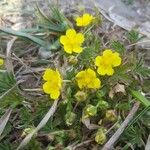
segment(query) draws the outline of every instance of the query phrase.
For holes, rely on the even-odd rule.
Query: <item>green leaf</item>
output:
[[[12,110],[10,107],[0,119],[0,136],[2,134],[8,121],[11,114]]]
[[[142,77],[146,77],[150,76],[150,69],[147,67],[141,66],[140,68],[136,70],[136,73],[142,76]]]
[[[125,52],[125,48],[123,44],[119,41],[115,40],[114,39],[111,43],[111,48],[118,52],[122,54],[123,53]]]
[[[26,38],[34,42],[47,49],[50,49],[50,45],[52,45],[48,42],[45,42],[45,41],[33,36],[23,32],[13,30],[9,28],[0,28],[0,31],[3,32],[13,35],[21,37]]]
[[[127,36],[128,38],[131,43],[135,43],[142,39],[142,38],[144,38],[139,36],[139,32],[135,29],[131,29],[133,30],[129,31]]]
[[[6,107],[10,106],[14,108],[15,107],[20,104],[21,104],[21,103],[23,99],[23,98],[20,93],[18,88],[17,85],[16,81],[12,73],[5,72],[1,72],[0,75],[0,107],[3,108],[1,107]]]
[[[3,93],[4,92],[5,92],[10,89],[10,88],[16,84],[16,79],[15,81],[14,77],[12,73],[5,72],[1,72],[0,75],[0,97]]]
[[[50,13],[51,15],[49,16],[45,15],[39,7],[37,5],[37,16],[39,19],[39,27],[43,28],[44,29],[48,29],[46,30],[52,31],[57,33],[58,31],[58,33],[61,32],[65,32],[68,27],[69,27],[68,25],[68,21],[66,17],[61,13],[59,9],[54,6],[55,7],[50,6]]]
[[[10,140],[6,140],[6,141],[0,143],[0,150],[15,150],[14,146],[8,141]]]
[[[130,129],[130,125],[131,126],[137,122],[140,118],[143,118],[143,116],[146,112],[150,110],[150,106],[148,107],[146,107],[134,117],[132,121],[131,121],[126,129],[126,131],[129,127]]]
[[[133,97],[135,98],[143,104],[144,106],[149,107],[150,105],[150,101],[145,97],[141,94],[141,92],[133,90],[130,90]]]

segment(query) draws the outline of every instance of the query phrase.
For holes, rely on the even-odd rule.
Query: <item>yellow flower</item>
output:
[[[60,38],[60,42],[64,47],[64,49],[67,53],[72,54],[73,52],[77,53],[81,53],[83,49],[81,46],[84,41],[84,35],[81,33],[75,33],[77,32],[73,29],[69,29],[66,31],[66,35],[62,35]]]
[[[4,64],[4,60],[0,58],[0,66]]]
[[[88,87],[86,88],[91,88],[95,89],[96,88],[100,88],[101,84],[101,82],[97,77],[96,79],[96,74],[93,70],[89,68],[89,69],[82,71],[79,72],[76,76],[76,80],[80,89],[84,88]]]
[[[62,80],[59,72],[58,71],[58,70],[55,71],[49,68],[47,69],[46,69],[44,73],[43,78],[46,82],[43,84],[43,89],[46,94],[50,94],[50,97],[53,99],[57,99],[60,95],[60,91],[62,84]]]
[[[82,15],[84,16],[78,17],[76,19],[76,25],[79,26],[86,26],[90,24],[94,19],[95,18],[91,15],[87,13],[86,13],[84,14]]]
[[[113,54],[112,50],[108,49],[106,49],[103,53],[103,55],[101,56],[97,56],[95,60],[95,65],[98,66],[97,72],[101,75],[106,75],[106,74],[110,76],[111,75],[113,75],[114,71],[113,67],[116,67],[120,65],[121,63],[121,59],[119,55],[119,53],[115,52]]]

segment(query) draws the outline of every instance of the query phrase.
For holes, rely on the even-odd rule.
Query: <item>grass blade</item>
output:
[[[135,98],[143,104],[144,106],[149,107],[150,105],[150,101],[145,97],[141,94],[141,92],[133,90],[130,90],[133,97]]]
[[[131,126],[139,120],[149,109],[150,111],[150,105],[149,107],[145,107],[137,116],[136,115],[132,121],[131,121],[126,129],[126,130],[129,129],[130,125]]]
[[[9,119],[10,115],[12,111],[12,109],[10,107],[0,119],[0,136],[2,134],[3,130],[4,130],[7,123]]]
[[[26,38],[34,42],[47,49],[51,48],[50,47],[50,43],[46,42],[45,41],[33,36],[23,32],[13,30],[9,28],[0,28],[0,31],[3,32],[7,33],[12,35],[21,37]]]

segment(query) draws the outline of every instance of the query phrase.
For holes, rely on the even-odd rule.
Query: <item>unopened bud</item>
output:
[[[78,102],[82,102],[86,100],[87,96],[87,94],[86,93],[82,91],[78,91],[75,95],[75,97]]]
[[[72,112],[68,112],[65,116],[66,123],[68,126],[72,125],[76,117],[76,114]]]
[[[23,137],[27,135],[33,131],[35,129],[31,128],[25,128],[23,131],[22,135],[21,136]]]
[[[4,61],[1,57],[0,59],[0,65],[1,67],[4,63]]]
[[[101,109],[105,109],[109,108],[109,106],[108,102],[107,102],[103,100],[102,100],[98,102],[98,107]]]
[[[112,122],[116,120],[117,118],[117,117],[114,110],[110,110],[106,111],[105,119],[109,121],[113,121]]]
[[[95,141],[99,144],[104,144],[106,141],[106,135],[104,129],[100,128],[97,132],[95,137]]]
[[[90,104],[86,106],[84,114],[85,114],[85,117],[94,116],[97,114],[97,107],[94,106]]]
[[[68,64],[75,65],[76,65],[78,61],[77,57],[76,57],[72,55],[71,57],[70,55],[68,62],[70,63]]]

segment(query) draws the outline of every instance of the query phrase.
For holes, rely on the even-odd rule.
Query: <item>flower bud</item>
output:
[[[78,91],[75,95],[75,97],[78,102],[82,102],[86,100],[87,96],[87,94],[86,93],[82,91]]]
[[[104,144],[106,141],[106,135],[104,129],[100,128],[97,132],[95,137],[95,141],[99,144]]]
[[[84,112],[85,116],[85,117],[94,116],[97,114],[97,107],[94,106],[90,104],[88,105],[87,105]]]
[[[65,116],[65,119],[66,123],[68,126],[72,125],[76,117],[76,114],[72,112],[68,112]]]
[[[4,60],[0,58],[0,65],[1,67],[4,63]]]
[[[112,122],[116,120],[117,118],[117,117],[114,110],[110,110],[106,111],[105,119],[109,121],[113,121]]]
[[[30,128],[25,128],[23,131],[21,136],[23,137],[27,135],[33,131],[35,129],[32,127]]]
[[[99,98],[100,99],[105,96],[105,92],[103,90],[99,90],[96,95],[98,99]]]
[[[101,100],[98,102],[98,106],[99,108],[104,110],[105,109],[109,108],[109,106],[108,102],[104,101],[105,100]]]
[[[69,61],[68,59],[69,64],[74,65],[76,65],[78,61],[77,57],[76,57],[72,55],[69,57]]]

